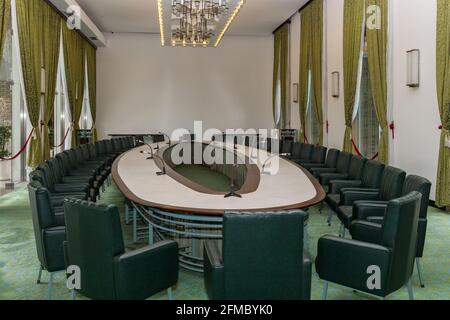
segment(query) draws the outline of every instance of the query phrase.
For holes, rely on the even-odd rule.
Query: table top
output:
[[[307,208],[320,202],[325,198],[325,192],[318,182],[307,170],[292,162],[267,152],[239,145],[235,151],[232,145],[216,142],[215,145],[224,148],[242,158],[252,161],[251,165],[260,170],[255,174],[260,174],[259,183],[256,190],[250,193],[243,194],[241,198],[232,197],[227,199],[221,194],[205,193],[190,187],[186,184],[181,183],[169,175],[158,176],[156,173],[160,171],[162,157],[156,155],[154,160],[147,160],[149,148],[145,145],[131,150],[123,154],[115,160],[112,170],[112,176],[121,192],[131,201],[137,204],[169,211],[183,212],[202,215],[221,215],[226,211],[277,211]],[[273,174],[261,174],[265,162],[267,162],[265,171],[271,171]],[[278,171],[275,165],[267,166],[275,160],[278,165]],[[258,154],[257,161],[248,156]]]

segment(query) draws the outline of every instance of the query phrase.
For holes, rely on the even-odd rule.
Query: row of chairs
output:
[[[406,172],[397,168],[385,165],[375,160],[368,160],[352,154],[334,149],[330,149],[326,155],[322,154],[321,162],[312,160],[313,154],[326,153],[325,147],[296,143],[293,148],[289,158],[307,168],[319,181],[327,192],[325,201],[330,209],[327,221],[330,226],[333,215],[336,214],[341,223],[339,238],[324,238],[319,241],[319,254],[321,249],[330,246],[339,251],[332,256],[340,255],[346,247],[361,245],[356,242],[344,242],[346,230],[350,231],[352,238],[379,245],[386,242],[389,235],[383,236],[383,232],[387,233],[388,211],[395,211],[394,203],[399,204],[419,195],[420,199],[417,209],[418,214],[414,247],[414,255],[419,277],[420,285],[424,288],[424,281],[421,263],[424,251],[427,223],[427,215],[431,185],[430,181],[422,177],[414,175],[407,176]],[[329,273],[327,267],[332,268],[336,261],[327,266],[325,255],[333,253],[324,250],[315,263],[320,266],[319,277],[348,286],[352,282],[350,277],[342,277],[342,272],[338,277],[335,272]],[[410,207],[401,223],[397,221],[396,228],[407,228],[413,225],[414,208]],[[374,293],[383,296],[393,291],[385,290]],[[362,291],[368,292],[364,285]],[[309,159],[304,160],[309,154]],[[406,246],[404,251],[408,252]],[[322,204],[320,209],[322,213]]]
[[[37,282],[40,283],[43,270],[47,271],[50,275],[50,279],[48,283],[48,296],[51,296],[52,286],[54,273],[65,270],[66,266],[63,250],[63,242],[66,238],[66,218],[64,210],[64,201],[68,199],[96,201],[100,196],[101,191],[105,191],[105,184],[111,182],[111,167],[115,158],[124,152],[134,147],[134,140],[130,138],[118,138],[111,140],[103,140],[89,145],[85,145],[65,151],[56,155],[56,157],[41,164],[35,170],[30,173],[30,180],[28,187],[38,257],[40,264],[39,273]]]

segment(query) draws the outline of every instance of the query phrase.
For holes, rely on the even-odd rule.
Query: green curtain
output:
[[[68,28],[62,28],[63,32],[63,42],[65,65],[65,70],[66,78],[72,125],[71,124],[72,132],[72,141],[71,143],[72,147],[77,146],[77,130],[79,130],[79,124],[83,103],[85,72],[85,61],[84,40],[75,30],[71,30]]]
[[[289,50],[289,24],[287,23],[280,27],[274,34],[274,62],[273,95],[273,107],[274,119],[276,119],[276,93],[278,81],[278,74],[280,74],[281,98],[281,114],[280,121],[278,125],[279,128],[286,128],[286,105],[288,101],[287,96],[287,74]]]
[[[388,164],[389,160],[389,132],[387,116],[387,40],[388,18],[388,0],[366,0],[367,7],[374,5],[378,6],[381,10],[381,29],[372,29],[366,28],[367,36],[366,34],[368,57],[369,75],[374,101],[374,105],[377,117],[381,130],[378,161]]]
[[[437,13],[437,55],[436,59],[437,63],[437,89],[439,108],[442,125],[437,181],[436,198],[436,203],[439,207],[450,206],[450,0],[438,0]]]
[[[88,75],[89,97],[90,103],[90,107],[92,118],[93,124],[92,128],[93,142],[97,141],[96,117],[96,48],[87,42],[85,42],[87,59]]]
[[[43,156],[44,160],[50,159],[49,125],[53,116],[58,69],[60,42],[61,18],[50,6],[46,4],[42,6],[43,30],[43,63],[45,71],[45,99],[43,119]]]
[[[308,5],[307,7],[302,10],[300,17],[301,17],[300,44],[299,83],[299,108],[301,127],[300,136],[300,140],[306,142],[307,139],[306,134],[306,117],[308,101],[309,74],[309,70],[311,59],[310,42],[311,44],[311,30],[312,26],[311,15],[312,6]]]
[[[323,51],[323,0],[315,0],[310,4],[311,20],[315,22],[311,24],[311,41],[310,45],[311,55],[311,61],[312,85],[314,104],[316,117],[320,127],[318,144],[323,145],[323,140],[324,122],[323,118],[322,95],[323,75],[322,71]]]
[[[0,34],[0,57],[4,56],[3,55],[4,42],[5,42],[6,35],[8,31],[10,19],[11,11],[11,4],[10,0],[1,0],[0,3],[0,29],[1,27]]]
[[[344,59],[344,72],[343,76],[344,88],[345,120],[345,126],[346,124],[343,147],[343,150],[347,152],[352,152],[352,148],[351,137],[353,117],[358,77],[358,71],[360,56],[362,40],[365,5],[364,4],[364,0],[345,0],[344,7],[343,53]]]
[[[16,0],[19,39],[21,59],[27,106],[29,118],[34,130],[34,135],[30,143],[28,159],[28,165],[34,168],[42,162],[42,151],[40,129],[40,108],[41,92],[42,38],[42,1]]]

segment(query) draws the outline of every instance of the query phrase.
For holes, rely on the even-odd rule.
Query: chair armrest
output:
[[[362,181],[358,180],[331,180],[329,184],[329,188],[330,188],[329,192],[333,194],[339,194],[342,188],[354,188],[361,187],[362,183]]]
[[[42,230],[43,241],[44,245],[45,256],[47,265],[46,267],[47,271],[51,272],[63,270],[65,267],[64,255],[63,244],[66,238],[66,234],[65,227],[61,226],[49,228]]]
[[[321,175],[327,173],[336,173],[337,169],[335,168],[312,168],[311,170],[314,174]]]
[[[151,246],[128,252],[114,258],[114,278],[116,286],[116,295],[118,299],[124,299],[141,300],[146,299],[155,294],[176,284],[178,279],[178,244],[173,241],[163,241]]]
[[[341,189],[341,201],[340,205],[352,205],[357,201],[375,201],[379,199],[379,192],[374,190],[374,191],[368,190],[370,191],[367,191],[363,189],[350,189],[345,188]]]
[[[321,279],[352,288],[357,290],[374,294],[379,294],[383,290],[387,290],[387,278],[391,253],[389,249],[379,245],[331,236],[325,236],[319,239],[318,246],[318,254],[316,260],[316,269]],[[367,286],[367,281],[370,275],[366,272],[369,266],[378,266],[381,271],[381,290],[369,290]]]
[[[302,300],[310,300],[311,298],[311,289],[312,267],[312,260],[310,255],[308,251],[304,249],[303,256],[303,260],[302,281]]]
[[[353,206],[353,220],[367,220],[368,217],[384,217],[388,202],[378,201],[380,202],[374,201],[356,201]]]
[[[305,168],[309,170],[312,170],[318,168],[325,168],[325,164],[313,163],[306,163],[302,166]]]
[[[353,221],[350,227],[350,234],[354,240],[376,244],[380,244],[382,237],[382,226],[378,224],[360,220],[355,220],[357,221]]]
[[[69,192],[67,193],[76,192],[85,192],[89,190],[89,184],[85,183],[70,183],[68,184],[55,184],[54,186],[54,190],[59,193],[64,193]]]
[[[322,173],[324,174],[320,174],[320,181],[323,186],[328,186],[331,180],[343,180],[348,179],[348,174],[346,173]]]
[[[214,300],[220,300],[225,299],[224,271],[224,267],[221,253],[220,253],[218,241],[207,240],[204,244],[204,276],[205,288],[209,299]]]

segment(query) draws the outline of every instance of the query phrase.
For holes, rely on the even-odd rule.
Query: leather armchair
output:
[[[420,284],[424,287],[424,279],[421,264],[421,259],[423,256],[425,244],[427,225],[427,215],[430,195],[431,183],[429,180],[419,176],[413,175],[408,175],[403,186],[402,194],[406,195],[414,191],[418,192],[423,196],[420,205],[418,228],[418,236],[416,254],[416,264],[418,272]],[[381,201],[373,201],[371,202],[355,202],[353,209],[353,220],[356,220],[360,224],[366,223],[380,227],[384,223],[385,213],[387,206],[387,202]],[[351,229],[351,237],[360,236],[353,233],[357,231]]]
[[[348,172],[338,173],[340,172],[330,173],[324,173],[320,174],[319,180],[323,186],[329,187],[330,182],[334,180],[360,180],[363,172],[364,166],[366,162],[366,159],[353,155],[351,159],[349,168]]]
[[[32,219],[36,245],[37,254],[40,265],[37,283],[40,283],[43,269],[50,273],[50,278],[48,284],[47,298],[51,300],[51,296],[53,281],[53,277],[54,273],[64,270],[65,268],[63,248],[63,243],[66,233],[64,223],[64,215],[62,212],[56,213],[51,203],[48,190],[42,187],[37,182],[32,182],[28,185],[28,189],[31,211]]]
[[[329,149],[326,158],[325,163],[304,163],[302,166],[308,170],[310,171],[314,168],[335,168],[336,166],[340,151],[336,149]]]
[[[289,299],[310,300],[311,280],[311,260],[303,245],[303,228],[306,215],[303,211],[294,211],[292,212],[243,213],[227,212],[224,216],[223,243],[221,251],[218,242],[212,241],[206,241],[204,247],[204,278],[206,291],[210,299],[241,300]]]
[[[82,288],[76,292],[92,299],[118,299],[131,300],[145,299],[167,288],[171,297],[171,287],[177,283],[178,277],[178,244],[173,241],[165,241],[131,252],[125,252],[118,208],[114,206],[102,206],[82,201],[69,200],[64,203],[66,217],[67,239],[65,243],[66,264],[71,265],[76,265],[80,267]]]
[[[292,151],[290,155],[286,157],[286,158],[290,160],[299,159],[301,156],[301,152],[302,146],[303,144],[299,142],[295,142],[292,147]]]
[[[356,235],[362,235],[361,239],[356,237],[352,240],[331,236],[326,236],[319,239],[318,246],[318,254],[316,260],[316,270],[320,278],[325,281],[323,296],[326,300],[329,281],[334,283],[383,298],[407,285],[410,299],[414,298],[410,279],[413,272],[417,238],[417,231],[421,198],[421,193],[413,192],[407,196],[389,201],[386,211],[386,220],[382,227],[374,227],[370,229],[367,223],[363,224],[357,223],[352,224],[352,232]],[[380,271],[380,288],[371,289],[366,285],[370,275],[367,271],[369,266],[378,266]],[[373,234],[368,236],[369,231]]]
[[[290,140],[281,140],[280,143],[280,154],[288,154],[290,155],[292,151],[294,143]]]
[[[357,188],[378,189],[381,183],[381,180],[385,165],[377,161],[370,160],[365,163],[362,175],[360,180],[334,180],[330,181],[329,192],[324,200],[331,209],[328,216],[328,224],[331,225],[332,215],[333,217],[333,212],[337,212],[339,205],[341,205],[341,190],[345,188]]]
[[[359,189],[345,188],[341,190],[340,204],[337,211],[337,215],[342,224],[345,228],[349,228],[352,220],[356,218],[353,214],[353,204],[357,201],[380,201],[385,202],[400,197],[402,194],[402,190],[405,180],[406,172],[400,169],[392,167],[387,167],[383,173],[380,189]],[[345,229],[341,230],[345,233]]]
[[[316,145],[313,147],[313,151],[310,160],[297,160],[296,162],[302,166],[306,164],[316,164],[320,165],[325,163],[327,151],[327,148],[322,146]]]
[[[312,168],[311,171],[314,176],[319,180],[321,175],[327,173],[348,173],[351,161],[351,160],[353,156],[351,153],[345,152],[341,152],[338,157],[337,161],[336,166],[335,168]]]

